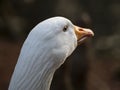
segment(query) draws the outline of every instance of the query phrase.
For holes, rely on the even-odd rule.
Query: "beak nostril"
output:
[[[85,31],[81,28],[79,28],[79,31]]]

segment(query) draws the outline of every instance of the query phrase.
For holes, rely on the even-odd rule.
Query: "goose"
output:
[[[45,20],[41,22],[33,28],[30,32],[21,49],[20,54],[11,79],[8,90],[49,90],[53,76],[56,70],[65,62],[66,58],[70,56],[72,52],[76,49],[76,47],[86,40],[88,38],[94,36],[94,34],[92,30],[76,26],[68,19],[64,17],[58,16],[57,17],[53,17]]]

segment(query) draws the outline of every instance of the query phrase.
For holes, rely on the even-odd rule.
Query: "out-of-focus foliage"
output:
[[[83,44],[77,48],[75,52],[71,55],[63,66],[57,71],[55,75],[52,83],[51,90],[120,90],[120,4],[119,0],[1,0],[0,3],[0,59],[0,90],[6,90],[9,84],[9,81],[19,54],[20,48],[24,40],[32,28],[41,21],[50,17],[57,16],[63,16],[69,18],[73,23],[78,25],[81,26],[90,28],[94,31],[95,35],[93,39],[89,40],[84,44]]]

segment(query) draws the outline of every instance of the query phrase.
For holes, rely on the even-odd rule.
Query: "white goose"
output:
[[[84,40],[90,36],[92,36],[95,34],[89,29],[87,29],[75,26],[76,25],[73,25],[71,21],[63,17],[54,17],[49,19],[48,19],[38,24],[30,33],[24,43],[17,63],[13,74],[11,80],[9,87],[9,90],[48,90],[50,89],[50,85],[55,71],[61,66],[69,55],[74,51],[78,44],[79,44],[84,41]]]

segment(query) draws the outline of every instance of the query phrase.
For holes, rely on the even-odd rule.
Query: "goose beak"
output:
[[[80,44],[90,37],[93,37],[94,35],[93,31],[90,29],[80,27],[76,26],[74,26],[74,30],[77,38],[78,44]]]

